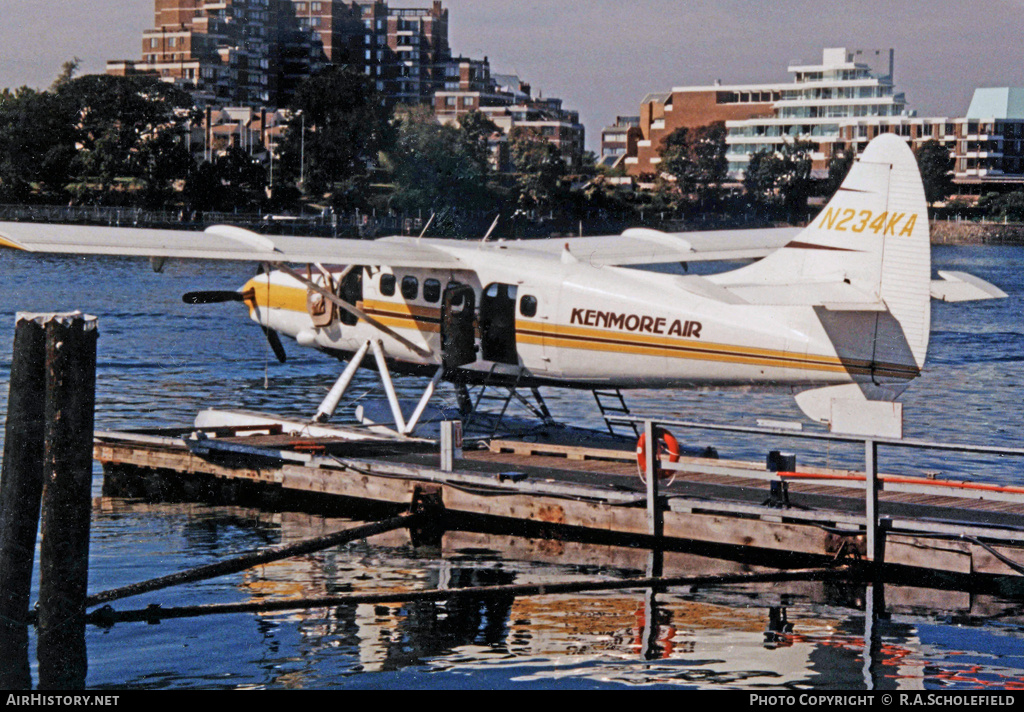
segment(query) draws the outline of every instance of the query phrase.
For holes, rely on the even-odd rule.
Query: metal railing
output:
[[[835,433],[808,432],[781,428],[729,425],[677,420],[634,417],[609,418],[616,423],[642,425],[645,443],[655,443],[655,433],[662,429],[673,428],[739,433],[780,438],[859,444],[863,447],[864,457],[863,484],[852,485],[865,489],[865,507],[864,526],[866,542],[866,559],[877,562],[880,552],[880,534],[883,526],[878,509],[878,491],[885,488],[884,476],[879,473],[879,447],[965,453],[1006,457],[1024,457],[1024,448],[1005,447],[935,442],[917,439],[904,439]],[[662,531],[662,513],[657,503],[659,476],[646,476],[648,516],[651,535],[660,536]],[[692,469],[659,459],[656,446],[649,446],[644,449],[646,473],[654,473],[656,469],[686,471]],[[1006,496],[998,497],[1024,504],[1024,488],[973,483],[958,483],[962,488],[981,487],[990,493],[1000,492]],[[785,481],[798,473],[774,472],[768,479]],[[815,481],[815,473],[799,473],[799,478],[804,481]],[[832,484],[838,483],[827,475],[821,473],[817,479]],[[913,478],[894,478],[894,484],[905,483]],[[930,479],[920,478],[919,487],[926,488]],[[929,529],[936,530],[934,523]],[[952,491],[941,494],[951,495]]]

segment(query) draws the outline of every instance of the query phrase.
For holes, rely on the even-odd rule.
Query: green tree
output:
[[[459,126],[463,133],[464,141],[482,170],[488,173],[495,169],[500,170],[500,166],[494,165],[491,140],[495,135],[501,133],[500,129],[493,121],[480,111],[473,111],[460,118]]]
[[[205,161],[191,171],[184,190],[186,204],[191,209],[203,211],[217,210],[224,211],[238,210],[252,211],[263,207],[268,201],[266,190],[268,179],[266,167],[246,151],[234,146],[210,161]]]
[[[954,160],[951,156],[949,149],[934,139],[921,144],[917,151],[916,155],[924,186],[926,201],[930,204],[944,200],[952,191],[952,175],[954,168]]]
[[[332,67],[304,81],[297,90],[291,105],[292,115],[280,150],[282,167],[294,181],[298,181],[306,194],[320,196],[330,193],[336,203],[364,205],[366,196],[361,194],[368,184],[371,170],[380,152],[390,147],[394,137],[390,111],[367,77],[351,68]]]
[[[69,83],[74,77],[80,65],[81,61],[77,56],[72,59],[63,63],[61,71],[51,85],[50,90],[54,92],[58,91]]]
[[[840,149],[833,152],[828,164],[828,175],[823,186],[823,192],[828,198],[836,193],[852,167],[854,160],[854,152],[848,149]]]
[[[806,211],[807,201],[812,191],[811,171],[812,167],[811,153],[814,147],[813,142],[799,141],[785,142],[777,152],[766,150],[755,153],[751,158],[744,176],[744,187],[755,204],[770,216],[783,217],[792,222],[800,221]]]
[[[519,127],[512,130],[510,138],[510,156],[513,168],[513,179],[518,208],[529,211],[553,209],[554,205],[566,197],[566,189],[564,178],[567,172],[567,167],[559,149],[532,129]]]
[[[118,77],[106,75],[88,75],[61,83],[53,94],[70,114],[77,147],[72,167],[78,180],[96,185],[103,197],[110,200],[112,189],[123,180],[140,185],[146,198],[167,193],[172,180],[185,179],[191,166],[187,145],[189,126],[199,118],[190,95],[169,84],[150,77]]]
[[[997,221],[1024,222],[1024,191],[1016,190],[1005,194],[989,193],[981,197],[978,202],[977,207],[982,210],[987,218]]]
[[[449,213],[454,210],[477,210],[487,207],[490,169],[479,135],[472,135],[455,125],[440,125],[429,111],[411,111],[399,124],[395,145],[387,158],[392,171],[394,190],[392,204],[399,209],[408,210],[420,209],[437,213]]]
[[[725,128],[724,121],[690,130],[683,126],[675,130],[663,141],[661,169],[675,178],[677,188],[684,196],[695,195],[702,204],[716,201],[720,194],[721,185],[727,179],[728,165],[726,157]]]
[[[12,92],[6,89],[0,95],[0,195],[0,199],[11,202],[26,202],[36,191],[40,197],[64,201],[64,188],[71,178],[71,164],[76,152],[76,135],[68,107],[52,93],[22,88]]]

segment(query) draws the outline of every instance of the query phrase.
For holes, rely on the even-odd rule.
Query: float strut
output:
[[[395,422],[396,428],[398,432],[403,434],[407,431],[405,422],[387,365],[382,346],[380,341],[374,339],[372,346],[377,363],[381,379],[385,389]]]
[[[426,407],[445,371],[443,365],[437,371],[425,390],[414,412],[402,432],[405,435],[410,435],[418,423]]]
[[[360,348],[353,357],[324,400],[321,404],[315,417],[315,422],[327,422],[332,416],[338,405],[351,383],[370,346],[370,341],[366,341]]]

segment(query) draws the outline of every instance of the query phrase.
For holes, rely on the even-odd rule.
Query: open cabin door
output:
[[[340,276],[328,271],[317,278],[325,287],[346,302],[356,307],[363,299],[363,277],[364,267],[354,266],[344,271]],[[330,327],[337,318],[343,325],[354,326],[358,321],[358,317],[339,308],[321,294],[311,289],[307,289],[307,311],[315,326],[321,328]]]
[[[518,365],[519,359],[516,344],[516,306],[517,286],[508,284],[492,283],[484,289],[481,299],[480,310],[481,356],[482,360],[514,365]]]
[[[475,340],[475,294],[472,287],[450,281],[445,289],[442,300],[441,334],[442,340],[442,363],[445,369],[453,369],[475,362],[477,358],[477,352]]]
[[[363,278],[364,268],[360,266],[355,266],[343,277],[339,286],[338,295],[342,299],[353,306],[359,307],[363,299]],[[354,326],[359,322],[356,315],[340,309],[339,319],[342,323],[348,326]]]

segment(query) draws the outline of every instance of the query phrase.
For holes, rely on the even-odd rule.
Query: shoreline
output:
[[[967,222],[931,221],[931,244],[936,245],[1003,245],[1020,246],[1024,245],[1024,225],[1018,224],[975,223]]]

